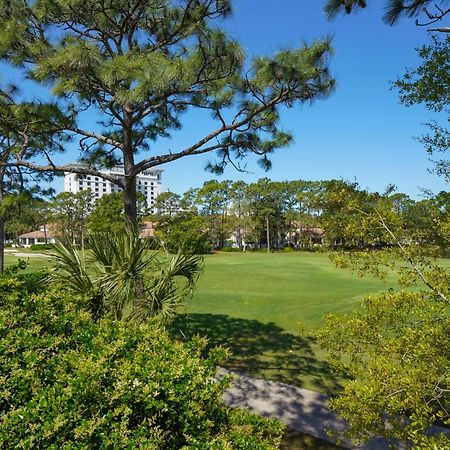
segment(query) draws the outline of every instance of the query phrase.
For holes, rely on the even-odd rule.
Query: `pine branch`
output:
[[[179,152],[154,157],[142,160],[142,161],[135,165],[134,176],[141,171],[157,165],[176,160],[185,156],[202,154],[216,149],[223,148],[225,144],[219,144],[201,149],[207,143],[228,131],[239,130],[240,127],[250,124],[251,120],[263,112],[273,107],[284,100],[283,99],[289,96],[290,91],[286,90],[275,97],[272,100],[258,108],[243,119],[239,121],[233,121],[230,125],[223,126],[208,135],[191,146]],[[236,115],[239,116],[242,111]]]
[[[96,169],[81,166],[76,164],[58,165],[52,163],[48,165],[41,165],[20,159],[15,160],[17,161],[6,162],[0,161],[0,167],[6,166],[13,167],[22,167],[27,168],[36,172],[61,172],[74,173],[82,175],[91,175],[100,177],[113,183],[123,188],[125,183],[118,177],[106,174]]]
[[[100,134],[84,130],[79,128],[73,127],[68,127],[67,130],[71,131],[86,137],[89,138],[93,138],[99,141],[117,148],[123,149],[123,143],[119,142]]]

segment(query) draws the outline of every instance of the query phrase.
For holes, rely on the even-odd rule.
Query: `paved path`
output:
[[[9,250],[5,249],[5,254],[10,255],[8,256],[13,256],[21,258],[25,258],[29,257],[32,258],[36,257],[43,258],[48,258],[49,256],[50,255],[39,253],[29,253],[12,250]]]
[[[245,408],[262,416],[276,418],[284,422],[287,426],[295,431],[313,436],[335,444],[337,438],[332,438],[327,434],[327,430],[332,430],[339,433],[345,430],[346,426],[345,422],[328,409],[327,405],[329,397],[323,394],[278,382],[253,378],[245,375],[231,374],[236,377],[233,386],[226,391],[224,399],[229,406]],[[354,446],[348,440],[341,444],[344,448],[351,449],[378,450],[389,450],[388,442],[383,439],[374,439],[363,446]],[[400,449],[405,448],[397,443],[396,448]]]

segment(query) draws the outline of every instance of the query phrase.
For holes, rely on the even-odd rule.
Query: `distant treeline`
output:
[[[251,249],[269,246],[274,249],[289,248],[302,250],[315,249],[319,247],[360,248],[389,246],[393,243],[380,232],[377,240],[377,227],[371,230],[372,235],[368,236],[367,226],[362,226],[362,221],[377,211],[402,224],[405,238],[414,236],[419,244],[440,244],[443,238],[439,224],[449,220],[450,196],[446,191],[438,194],[424,193],[424,198],[417,201],[389,186],[384,193],[372,192],[361,188],[357,183],[340,180],[316,181],[297,180],[278,182],[263,178],[255,183],[210,180],[204,183],[202,187],[190,189],[182,196],[172,192],[165,192],[158,197],[156,205],[160,213],[152,217],[156,224],[156,234],[171,248],[190,242],[194,248],[200,240],[206,248],[226,248]]]
[[[181,248],[196,252],[206,252],[217,249],[228,251],[267,249],[315,250],[322,248],[362,249],[387,247],[394,243],[376,226],[371,227],[367,223],[376,211],[388,218],[396,230],[403,230],[404,238],[422,245],[436,245],[445,249],[445,230],[449,227],[450,193],[442,192],[436,195],[426,192],[421,200],[415,200],[389,186],[383,194],[362,189],[357,183],[342,180],[312,181],[295,180],[279,182],[263,178],[254,183],[210,180],[200,187],[190,189],[182,195],[168,191],[161,194],[155,204],[158,213],[150,212],[142,197],[139,208],[145,236],[153,240],[155,246],[162,246],[173,252]],[[107,232],[125,226],[122,193],[106,195],[94,202],[90,191],[83,191],[77,194],[62,193],[50,200],[23,193],[6,199],[5,219],[7,238],[13,241],[23,232],[35,230],[45,224],[51,224],[51,230],[66,235],[81,243],[89,232]]]

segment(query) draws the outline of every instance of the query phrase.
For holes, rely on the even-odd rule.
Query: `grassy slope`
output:
[[[255,319],[264,323],[272,322],[289,332],[297,332],[299,320],[303,325],[312,326],[319,324],[326,313],[337,313],[348,312],[354,309],[365,294],[379,291],[386,288],[385,284],[373,278],[359,278],[348,271],[336,269],[330,262],[326,254],[309,253],[265,254],[252,253],[244,254],[222,253],[206,257],[204,274],[198,286],[198,293],[188,307],[188,311],[194,313],[203,313],[226,314],[232,317]]]
[[[188,338],[197,333],[208,337],[212,345],[223,345],[229,348],[233,355],[226,364],[229,368],[258,376],[277,380],[322,392],[337,392],[342,379],[331,372],[313,339],[300,329],[300,322],[307,330],[321,324],[324,314],[331,312],[341,313],[355,310],[364,294],[385,289],[386,285],[374,278],[359,278],[346,271],[336,269],[331,264],[326,254],[304,253],[269,254],[253,253],[244,254],[222,253],[206,257],[204,274],[198,286],[198,291],[191,303],[185,308],[185,314],[178,317],[171,326],[174,336]]]
[[[319,391],[332,393],[338,391],[341,378],[331,372],[322,355],[307,331],[301,331],[300,322],[306,330],[319,326],[326,313],[345,313],[356,309],[364,295],[389,288],[381,281],[368,277],[360,278],[347,271],[333,268],[326,254],[304,253],[269,254],[253,253],[221,253],[205,257],[205,272],[198,285],[198,291],[192,301],[174,321],[171,327],[172,334],[177,338],[186,339],[195,334],[206,335],[212,345],[223,345],[229,348],[233,355],[226,364],[230,369],[241,370],[256,376],[274,379]],[[38,258],[29,258],[30,269],[35,270],[47,266],[50,261]],[[6,262],[10,264],[18,259],[7,255]],[[450,268],[450,260],[441,262]]]

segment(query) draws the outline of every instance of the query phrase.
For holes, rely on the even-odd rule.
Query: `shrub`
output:
[[[207,223],[204,217],[189,213],[177,215],[158,224],[156,232],[157,236],[161,241],[164,248],[171,253],[176,253],[179,251],[192,254],[206,254],[211,252],[212,246],[209,240],[207,230]]]
[[[49,282],[60,282],[62,287],[89,298],[89,308],[95,321],[108,314],[118,319],[131,319],[142,322],[157,318],[162,324],[176,314],[177,308],[191,298],[195,284],[202,270],[203,264],[201,255],[178,254],[165,261],[158,259],[156,254],[148,251],[149,241],[142,241],[133,228],[125,227],[122,232],[112,231],[108,233],[92,233],[87,240],[91,251],[85,256],[84,252],[80,253],[77,248],[70,239],[61,240],[55,245],[53,256],[55,267],[49,278]]]
[[[54,244],[35,244],[30,246],[30,250],[37,251],[50,250],[54,248]]]
[[[204,357],[204,340],[195,340],[188,344],[175,343],[164,333],[149,325],[141,325],[114,320],[92,321],[83,300],[53,291],[39,294],[28,294],[19,280],[10,278],[11,289],[0,297],[0,448],[136,448],[177,450],[190,448],[201,449],[278,449],[282,424],[225,407],[221,399],[227,380],[218,381],[214,379],[218,362],[225,354],[221,349],[215,349]]]
[[[239,252],[243,251],[239,248],[237,247],[225,246],[223,247],[218,249],[218,251],[227,252]]]

